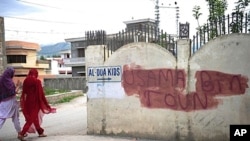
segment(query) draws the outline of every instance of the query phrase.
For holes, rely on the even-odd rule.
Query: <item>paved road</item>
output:
[[[42,126],[45,130],[45,133],[49,135],[47,136],[69,135],[86,135],[87,127],[87,118],[86,113],[87,115],[86,106],[86,96],[82,96],[73,100],[69,103],[66,103],[54,105],[57,109],[57,113],[45,115],[43,119],[44,119]],[[16,140],[16,133],[13,125],[11,119],[8,119],[1,130],[0,131],[0,139],[4,141],[7,140],[5,141],[12,140],[10,141]],[[24,118],[21,112],[20,114],[20,118],[21,126],[24,125]],[[33,138],[38,136],[35,134],[30,134],[31,135],[28,136]]]
[[[49,136],[45,138],[39,138],[38,139],[37,134],[29,134],[27,138],[25,139],[28,141],[69,141],[67,140],[74,141],[84,141],[82,140],[91,141],[131,141],[136,139],[130,138],[105,137],[101,136],[92,136],[86,135],[87,129],[87,115],[86,100],[86,96],[82,96],[73,100],[69,103],[66,103],[54,105],[57,109],[57,113],[53,114],[45,115],[43,119],[44,119],[42,126],[45,130],[45,134]],[[1,130],[0,131],[0,140],[3,141],[18,141],[16,137],[17,135],[16,133],[13,125],[11,119],[8,119]],[[21,112],[20,115],[20,121],[22,126],[24,123],[24,118]],[[149,141],[147,140],[139,140],[142,141]]]

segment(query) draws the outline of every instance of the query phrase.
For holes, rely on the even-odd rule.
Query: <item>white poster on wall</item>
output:
[[[87,72],[88,87],[88,91],[87,94],[88,98],[111,98],[122,99],[125,95],[123,87],[122,88],[121,83],[122,71],[121,66],[100,66],[98,67],[88,67]]]
[[[117,82],[112,82],[114,83],[88,83],[88,90],[87,94],[88,98],[113,98],[120,99],[124,98],[125,95],[123,87],[122,88],[121,83]]]

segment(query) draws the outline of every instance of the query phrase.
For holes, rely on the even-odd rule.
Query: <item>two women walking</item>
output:
[[[1,119],[4,119],[2,124],[4,123],[5,119],[8,118],[12,117],[15,126],[18,133],[18,137],[17,138],[22,141],[24,141],[24,137],[26,137],[28,132],[29,133],[38,133],[40,138],[41,137],[46,137],[45,133],[44,135],[44,130],[41,126],[42,120],[42,118],[44,114],[55,113],[56,109],[55,108],[51,108],[46,99],[45,96],[41,82],[38,78],[38,73],[37,69],[31,69],[23,82],[22,95],[21,93],[20,103],[21,109],[25,118],[25,123],[21,131],[19,117],[18,111],[19,109],[19,104],[13,105],[10,100],[5,98],[4,102],[5,101],[8,101],[8,103],[11,103],[9,107],[4,106],[6,105],[1,106],[2,101],[0,104],[0,128],[1,130]],[[14,85],[12,89],[16,89],[13,81],[12,80],[14,73],[12,77],[7,76],[9,77],[7,78],[11,78],[12,85]],[[1,85],[5,85],[6,81],[0,82],[0,88],[3,89]],[[15,109],[14,112],[9,112],[12,110],[10,109]],[[5,71],[3,75],[4,77],[5,75]],[[6,71],[9,72],[8,68]],[[2,90],[1,91],[1,96],[2,94]],[[15,95],[14,97],[15,99],[16,101]]]

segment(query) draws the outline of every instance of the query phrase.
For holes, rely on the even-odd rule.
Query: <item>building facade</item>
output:
[[[61,57],[57,57],[45,58],[50,62],[49,65],[50,63],[50,68],[47,73],[49,74],[56,75],[71,75],[72,71],[72,68],[70,67],[65,66],[65,62],[69,61],[69,60],[71,57],[71,50],[63,50],[59,52],[60,56]]]
[[[28,72],[31,68],[36,68],[38,71],[40,76],[41,75],[45,75],[46,73],[46,69],[50,68],[49,67],[49,62],[47,61],[38,60],[37,57],[37,51],[40,50],[40,46],[38,44],[34,43],[21,41],[17,41],[13,40],[14,41],[6,41],[5,44],[6,50],[7,66],[11,66],[15,68],[15,76],[26,76]]]
[[[65,58],[63,59],[63,63],[65,67],[71,67],[72,71],[72,76],[84,76],[86,75],[85,68],[85,50],[87,46],[86,39],[83,37],[79,38],[75,38],[65,39],[66,42],[70,42],[71,44],[71,57],[69,58]]]
[[[85,37],[64,39],[66,42],[70,42],[71,44],[71,58],[67,59],[64,59],[64,62],[65,66],[72,67],[72,76],[86,76],[85,67],[86,69],[85,58],[85,51],[88,45],[106,45],[107,47],[111,52],[114,51],[123,45],[127,43],[136,42],[142,41],[142,36],[153,39],[154,38],[155,40],[157,33],[156,35],[157,30],[156,29],[155,20],[151,19],[141,19],[139,20],[125,21],[126,26],[126,30],[122,35],[122,37],[120,37],[121,33],[114,34],[110,34],[106,35],[107,34],[103,31],[91,32],[87,32]],[[144,41],[148,41],[150,40],[146,40]]]
[[[69,49],[70,50],[66,49],[68,50],[63,50],[59,52],[61,57],[61,60],[59,60],[58,67],[59,74],[63,74],[67,75],[68,74],[72,74],[72,67],[69,67],[65,66],[64,61],[65,60],[67,60],[71,58],[71,50]]]

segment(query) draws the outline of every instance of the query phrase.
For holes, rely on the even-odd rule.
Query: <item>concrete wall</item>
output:
[[[232,34],[217,38],[211,41],[190,58],[190,40],[178,40],[177,60],[173,55],[156,44],[146,43],[134,43],[126,45],[118,50],[105,62],[90,59],[86,56],[87,67],[97,67],[122,66],[121,82],[111,82],[107,81],[99,82],[88,82],[89,91],[87,92],[88,98],[88,134],[100,134],[130,136],[153,139],[159,139],[167,141],[224,141],[229,141],[229,128],[230,124],[250,124],[250,108],[249,97],[250,93],[248,88],[250,75],[250,65],[248,64],[250,51],[248,44],[250,35],[242,34]],[[101,52],[100,48],[92,46],[92,52]],[[100,90],[102,91],[102,95],[95,94]],[[98,58],[99,53],[94,57]]]
[[[57,89],[74,90],[83,90],[83,92],[86,92],[87,90],[86,82],[86,78],[84,77],[68,77],[70,78],[66,77],[68,78],[45,78],[43,79],[44,83],[44,87],[53,89]]]

